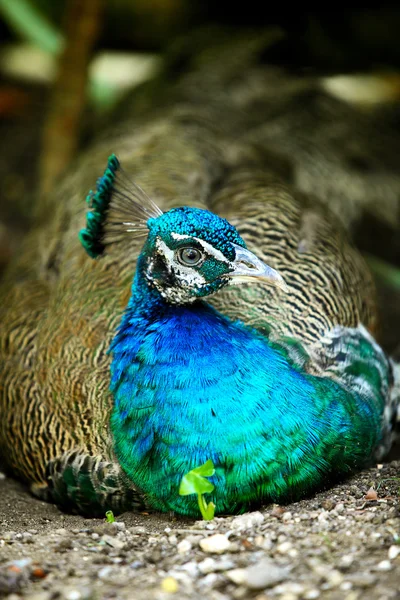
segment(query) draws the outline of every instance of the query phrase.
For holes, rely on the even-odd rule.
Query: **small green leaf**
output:
[[[206,463],[190,471],[182,478],[179,489],[179,494],[183,496],[193,494],[197,494],[199,508],[204,520],[211,520],[214,518],[215,504],[211,502],[208,505],[202,494],[209,493],[214,490],[215,486],[205,478],[214,475],[215,471],[213,463],[210,458]]]
[[[214,517],[215,509],[215,505],[212,501],[208,504],[207,504],[204,498],[200,493],[198,496],[198,502],[199,508],[204,520],[212,520]]]
[[[109,523],[113,523],[115,522],[115,518],[113,513],[114,512],[110,510],[105,513],[106,521]]]
[[[179,494],[182,495],[200,494],[212,492],[214,488],[213,484],[203,477],[196,474],[191,471],[186,475],[182,478],[179,490]]]
[[[180,495],[203,494],[212,492],[215,486],[204,477],[211,477],[215,472],[214,465],[210,459],[206,463],[188,472],[182,479],[180,484],[179,493]]]
[[[195,473],[202,476],[207,477],[213,476],[215,472],[214,464],[213,463],[211,459],[209,459],[202,465],[192,470],[191,473]]]

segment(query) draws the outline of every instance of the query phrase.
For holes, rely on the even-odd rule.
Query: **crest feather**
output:
[[[90,191],[86,199],[90,209],[87,214],[86,227],[80,231],[79,238],[86,251],[92,258],[96,258],[104,254],[107,246],[147,235],[148,230],[147,225],[147,220],[160,216],[162,212],[140,187],[127,176],[123,170],[117,157],[113,154],[109,158],[104,174],[98,179],[95,191]]]

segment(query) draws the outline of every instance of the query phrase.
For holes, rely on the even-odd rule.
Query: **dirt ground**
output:
[[[173,515],[123,514],[113,524],[63,513],[56,507],[34,499],[20,484],[3,476],[0,481],[0,594],[11,600],[25,599],[42,600],[135,599],[139,600],[200,599],[221,600],[254,598],[258,600],[278,599],[389,600],[400,598],[400,460],[368,470],[311,498],[283,507],[272,505],[246,515],[216,519],[210,523],[177,518]]]

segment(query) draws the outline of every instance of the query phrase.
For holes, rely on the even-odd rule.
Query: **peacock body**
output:
[[[261,502],[294,500],[384,455],[391,445],[398,401],[396,367],[371,337],[377,330],[374,284],[366,265],[351,243],[341,221],[293,178],[286,161],[266,148],[268,135],[260,133],[265,113],[245,113],[244,78],[234,79],[228,67],[227,76],[238,96],[232,106],[226,106],[225,81],[211,83],[208,104],[202,90],[202,107],[190,105],[193,82],[162,112],[155,110],[143,125],[136,121],[134,131],[118,131],[118,155],[127,172],[132,172],[157,206],[135,184],[123,178],[119,161],[112,156],[95,192],[89,195],[90,210],[80,239],[91,258],[84,253],[76,235],[86,219],[82,198],[108,153],[109,140],[80,158],[79,166],[58,191],[51,218],[37,224],[6,275],[2,291],[0,345],[1,396],[0,451],[9,469],[30,484],[33,492],[70,509],[93,514],[147,507],[198,516],[196,499],[178,495],[179,481],[189,471],[211,458],[215,466],[213,499],[219,512],[239,512]],[[327,176],[323,170],[322,196],[329,195]],[[257,86],[249,89],[249,106],[253,104]]]

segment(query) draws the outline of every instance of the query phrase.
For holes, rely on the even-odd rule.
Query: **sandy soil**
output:
[[[11,600],[26,598],[37,600],[80,600],[118,598],[139,600],[198,599],[222,600],[251,598],[288,600],[325,598],[332,600],[400,599],[400,461],[394,461],[362,473],[309,499],[283,507],[272,505],[243,516],[219,518],[210,523],[180,519],[172,515],[140,515],[129,513],[119,516],[114,524],[63,513],[56,507],[36,500],[17,482],[4,477],[0,482],[0,593]]]

